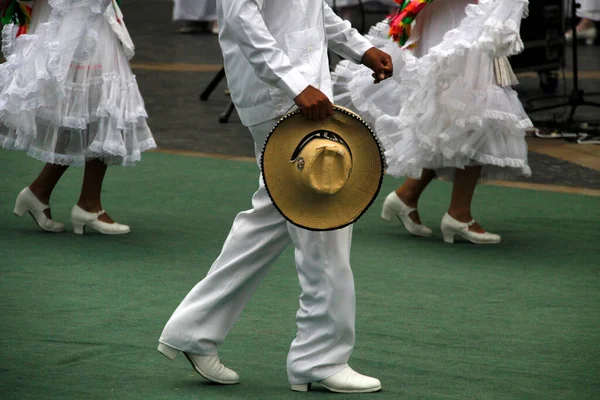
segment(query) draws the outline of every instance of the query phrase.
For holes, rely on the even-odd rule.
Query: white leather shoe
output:
[[[457,220],[452,217],[447,212],[443,218],[441,224],[441,229],[445,243],[454,243],[455,236],[460,236],[475,244],[493,244],[501,242],[501,238],[499,235],[487,232],[481,233],[474,232],[469,230],[469,227],[475,224],[475,220],[472,220],[468,223],[464,223]]]
[[[234,371],[224,366],[220,361],[218,355],[208,356],[203,356],[195,355],[183,352],[184,355],[190,363],[196,372],[206,379],[213,382],[226,385],[235,384],[239,383],[239,375]],[[160,352],[166,357],[172,360],[181,352],[178,350],[162,343],[159,343],[158,350]]]
[[[106,212],[103,210],[96,212],[87,212],[77,205],[75,205],[72,210],[71,215],[71,220],[75,234],[83,234],[85,226],[88,226],[103,234],[110,235],[115,235],[130,233],[130,228],[129,226],[117,223],[107,223],[99,220],[98,217]]]
[[[378,379],[359,374],[347,365],[343,370],[322,381],[318,382],[332,392],[341,393],[366,393],[375,392],[381,390],[381,384]],[[307,392],[311,387],[311,383],[306,384],[292,384],[291,387],[292,391]]]
[[[577,31],[578,39],[582,39],[585,40],[586,45],[590,46],[593,45],[597,36],[597,30],[594,26],[589,28]],[[573,34],[571,30],[565,33],[565,38],[568,43],[572,42],[573,38]]]
[[[25,212],[29,212],[39,227],[44,230],[50,232],[60,232],[64,231],[64,224],[53,220],[49,218],[44,214],[44,210],[49,209],[48,205],[41,202],[27,186],[19,194],[16,200],[15,207],[13,213],[22,218]]]
[[[431,229],[421,224],[416,224],[408,215],[417,210],[408,206],[398,197],[395,191],[387,195],[383,205],[381,218],[389,222],[394,215],[399,219],[405,228],[413,235],[423,237],[430,237],[433,233]]]

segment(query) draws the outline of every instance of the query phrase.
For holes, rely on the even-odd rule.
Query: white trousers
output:
[[[178,307],[166,325],[159,341],[182,351],[200,355],[214,355],[222,342],[274,262],[291,241],[295,247],[296,268],[301,288],[299,303],[300,307],[296,314],[297,334],[291,345],[287,360],[288,378],[293,385],[322,380],[340,371],[345,367],[353,349],[355,336],[355,299],[353,275],[350,266],[350,254],[352,227],[326,232],[316,232],[299,228],[287,222],[279,213],[270,200],[261,177],[258,189],[252,198],[252,209],[238,214],[220,254],[204,279],[193,288]],[[272,120],[249,128],[255,141],[255,150],[258,161],[266,138],[276,121]]]
[[[175,21],[181,20],[188,21],[217,21],[217,13],[216,0],[174,0],[173,19]]]

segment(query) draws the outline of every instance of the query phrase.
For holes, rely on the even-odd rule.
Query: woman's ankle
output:
[[[80,198],[77,203],[78,206],[85,211],[90,212],[98,212],[102,210],[102,206],[100,201],[96,200],[95,201],[91,200],[82,199]]]
[[[417,208],[419,199],[420,196],[415,193],[415,192],[408,189],[402,188],[400,188],[395,191],[396,194],[400,199],[403,203],[412,208]]]
[[[30,191],[34,194],[37,199],[44,204],[49,204],[50,199],[52,192],[43,186],[32,183],[29,187]]]
[[[466,207],[450,207],[447,212],[451,217],[460,222],[467,223],[471,221],[473,219],[470,208]]]

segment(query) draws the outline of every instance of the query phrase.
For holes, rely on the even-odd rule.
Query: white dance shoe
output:
[[[399,198],[395,191],[387,196],[384,202],[382,210],[381,218],[389,222],[393,216],[396,216],[410,233],[416,236],[424,237],[428,237],[433,234],[432,230],[426,226],[413,222],[409,215],[409,214],[417,210],[408,206]]]
[[[206,356],[202,356],[190,354],[183,352],[183,353],[194,369],[199,374],[204,378],[210,381],[221,384],[228,385],[239,383],[239,375],[234,371],[224,366],[220,361],[218,355]],[[174,360],[181,351],[159,342],[158,351],[170,360]]]
[[[42,203],[28,187],[25,187],[19,194],[16,200],[15,207],[13,213],[22,218],[25,212],[29,212],[39,227],[45,231],[52,232],[60,232],[64,231],[64,224],[53,220],[47,217],[43,212],[50,207],[46,204]]]
[[[90,227],[103,234],[110,235],[115,235],[130,233],[130,228],[129,226],[117,223],[107,223],[99,220],[98,217],[106,212],[103,210],[96,212],[87,212],[77,205],[75,205],[72,210],[71,215],[71,220],[75,234],[83,234],[86,226]]]
[[[586,29],[578,30],[577,33],[578,39],[582,39],[585,40],[586,45],[590,46],[593,45],[597,36],[597,31],[596,27],[591,27]],[[573,38],[573,34],[571,30],[565,33],[565,38],[568,43],[572,42]]]
[[[378,379],[366,376],[358,373],[348,366],[346,368],[326,379],[322,381],[318,382],[332,392],[341,393],[366,393],[375,392],[381,390],[381,383]],[[311,383],[306,384],[292,384],[291,387],[292,391],[307,392],[311,387]]]
[[[468,229],[474,224],[476,220],[472,220],[466,224],[455,219],[446,213],[443,218],[441,224],[441,229],[445,243],[454,243],[455,236],[460,236],[475,244],[495,244],[501,242],[501,238],[499,235],[487,232],[483,233],[473,232]]]

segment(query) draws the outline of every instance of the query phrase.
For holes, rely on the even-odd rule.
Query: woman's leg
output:
[[[474,193],[482,168],[481,166],[471,166],[463,169],[457,169],[455,173],[455,177],[450,206],[448,212],[451,217],[463,223],[467,223],[473,220],[471,210],[471,206]],[[479,224],[475,223],[468,230],[479,233],[485,233],[485,231]]]
[[[86,162],[82,187],[79,199],[77,205],[87,212],[100,212],[103,208],[101,202],[101,193],[103,181],[107,170],[107,165],[100,160],[96,159]],[[97,218],[101,221],[108,223],[114,223],[107,213],[103,213]]]
[[[397,196],[408,206],[416,209],[421,195],[425,189],[435,177],[435,170],[423,169],[420,179],[407,179],[401,186],[396,189]],[[420,217],[417,210],[409,214],[409,216],[414,223],[421,224]]]
[[[56,185],[68,167],[68,165],[60,165],[47,163],[43,168],[38,176],[29,186],[29,188],[34,195],[44,204],[48,204],[52,193]],[[51,212],[49,208],[44,210],[44,214],[51,219]]]

